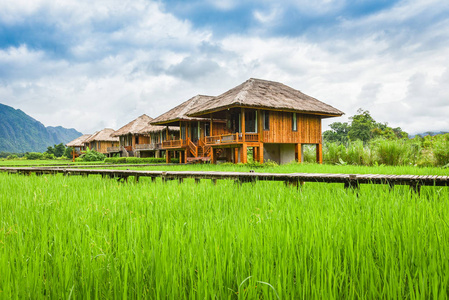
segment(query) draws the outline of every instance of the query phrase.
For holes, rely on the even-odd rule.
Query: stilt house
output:
[[[119,139],[118,137],[114,137],[111,135],[115,132],[114,130],[109,128],[106,128],[93,134],[85,141],[85,145],[89,147],[90,150],[94,150],[101,153],[109,155],[108,152],[108,148],[113,147],[118,147],[119,145]]]
[[[144,157],[160,157],[161,144],[163,136],[166,134],[166,127],[151,125],[152,118],[144,114],[124,126],[113,133],[112,136],[119,138],[119,147],[108,147],[108,153],[120,153],[120,156],[129,157],[129,156]],[[175,128],[169,128],[169,132],[174,135],[180,130]]]
[[[179,105],[153,120],[151,124],[155,125],[170,126],[178,126],[180,129],[180,136],[177,138],[168,134],[168,126],[166,136],[162,142],[162,147],[166,152],[167,163],[171,161],[171,157],[179,157],[180,162],[183,163],[190,161],[206,161],[210,160],[210,152],[212,148],[204,143],[206,137],[213,135],[218,135],[224,133],[226,122],[223,120],[211,119],[207,117],[193,117],[186,115],[189,111],[197,107],[201,107],[207,101],[214,98],[210,96],[198,95]]]
[[[70,142],[66,144],[66,147],[70,147],[74,150],[75,154],[76,157],[80,155],[81,153],[81,151],[85,151],[86,150],[86,146],[85,142],[90,136],[91,138],[91,134],[85,134],[81,136]]]
[[[316,161],[322,163],[322,135],[321,120],[325,118],[342,116],[343,112],[333,107],[288,86],[277,82],[251,78],[240,85],[189,110],[186,115],[192,118],[226,119],[225,127],[220,127],[218,131],[213,128],[215,123],[211,122],[210,135],[204,135],[203,145],[211,147],[210,156],[213,163],[220,159],[228,161],[247,163],[248,146],[253,149],[252,153],[255,161],[263,162],[269,160],[275,161],[281,164],[296,160],[302,161],[303,146],[309,144],[316,146]],[[217,135],[217,131],[223,133]]]

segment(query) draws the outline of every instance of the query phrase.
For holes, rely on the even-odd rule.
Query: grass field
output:
[[[245,299],[336,299],[447,298],[449,282],[449,187],[423,187],[420,195],[411,192],[408,187],[396,187],[391,192],[387,186],[362,185],[359,194],[344,189],[341,184],[307,184],[299,191],[276,182],[236,185],[231,181],[222,180],[213,186],[208,179],[197,185],[193,180],[152,183],[147,177],[138,182],[119,183],[112,179],[103,179],[99,176],[82,177],[9,175],[0,172],[0,298],[67,299],[161,298],[180,299],[192,298]],[[258,169],[256,171],[409,174],[447,175],[447,169],[430,169],[377,167],[323,166],[305,164]],[[189,166],[193,170],[247,171],[246,166]],[[169,169],[183,169],[187,167],[177,166]]]

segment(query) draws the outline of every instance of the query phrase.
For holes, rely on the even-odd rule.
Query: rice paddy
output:
[[[85,299],[144,298],[194,299],[216,298],[221,299],[335,299],[446,298],[448,294],[449,274],[449,187],[424,187],[419,195],[400,185],[391,190],[386,186],[363,185],[358,193],[343,188],[341,184],[308,183],[298,190],[277,182],[235,185],[232,181],[220,180],[215,186],[205,179],[196,185],[193,180],[162,182],[144,178],[138,183],[131,181],[123,183],[97,176],[84,177],[55,175],[23,176],[0,173],[0,298],[11,299],[34,298]],[[367,169],[345,166],[347,173],[370,173],[401,174],[401,169],[382,167]],[[292,166],[278,167],[277,172],[306,172],[307,167],[321,173],[333,166],[302,165],[300,170]],[[447,175],[443,168],[424,170],[429,175]],[[188,169],[207,169],[215,166],[195,166]],[[217,167],[225,171],[242,166]]]

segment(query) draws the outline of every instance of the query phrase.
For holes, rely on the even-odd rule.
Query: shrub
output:
[[[50,159],[48,160],[54,159],[56,158],[54,154],[53,153],[49,153],[45,152],[44,154],[43,152],[43,157],[40,159],[46,159],[44,160]]]
[[[87,152],[79,157],[84,161],[90,162],[95,161],[103,161],[106,157],[105,155],[94,150],[92,151],[85,151]]]
[[[10,160],[18,159],[18,156],[16,155],[12,155],[14,154],[7,156],[7,159]]]
[[[442,166],[448,164],[449,162],[449,134],[445,134],[442,139],[441,137],[433,143],[433,155],[438,166]]]
[[[38,152],[30,152],[25,154],[25,158],[28,160],[38,160],[43,159],[43,154]]]

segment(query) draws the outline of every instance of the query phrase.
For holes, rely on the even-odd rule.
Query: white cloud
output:
[[[259,37],[253,33],[228,35],[222,38],[214,37],[211,31],[195,29],[189,22],[162,11],[158,3],[140,0],[131,2],[115,1],[98,2],[78,1],[36,1],[27,7],[20,7],[22,2],[0,1],[0,18],[9,15],[8,22],[17,22],[34,16],[45,7],[46,15],[66,42],[68,54],[56,57],[44,49],[37,49],[24,45],[0,50],[0,102],[22,109],[45,124],[72,127],[87,133],[106,127],[118,128],[144,113],[154,117],[197,94],[217,95],[252,77],[279,81],[325,102],[345,112],[346,117],[329,119],[325,124],[335,121],[345,121],[360,108],[369,109],[376,120],[400,127],[409,132],[449,129],[448,117],[449,111],[448,68],[449,20],[444,18],[420,28],[408,25],[423,14],[428,18],[436,14],[439,1],[406,1],[389,10],[364,19],[346,20],[334,28],[327,28],[320,38],[311,38],[306,35],[295,37]],[[252,16],[263,23],[277,22],[279,12],[274,5],[268,10],[256,10]],[[237,5],[233,0],[218,3],[222,9],[229,9]],[[326,9],[340,9],[341,1],[325,3]],[[310,1],[300,3],[310,9]],[[313,10],[320,14],[318,4]]]

